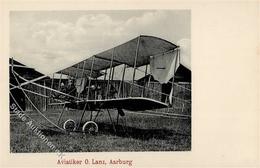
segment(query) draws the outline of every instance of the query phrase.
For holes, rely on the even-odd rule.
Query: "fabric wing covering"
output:
[[[150,64],[150,69],[151,73],[155,80],[159,81],[161,83],[167,83],[174,75],[178,68],[180,64],[180,60],[178,54],[178,52],[173,52],[175,51],[168,53],[153,57],[151,57]]]
[[[103,75],[100,71],[110,68],[110,66],[114,67],[121,64],[125,64],[133,68],[136,63],[136,68],[150,63],[150,56],[162,55],[163,53],[167,53],[177,48],[178,46],[170,42],[160,38],[152,36],[141,35],[127,42],[115,47],[95,55],[84,60],[68,68],[62,70],[58,72],[75,77],[87,77],[96,78]],[[137,54],[137,60],[135,60]],[[114,62],[111,64],[111,60]],[[91,67],[93,68],[91,73]],[[84,73],[82,72],[84,68]]]

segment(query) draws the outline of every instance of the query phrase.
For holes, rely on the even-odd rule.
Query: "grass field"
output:
[[[99,131],[96,135],[92,135],[73,132],[69,134],[65,134],[47,129],[43,127],[39,127],[48,140],[53,143],[58,150],[62,152],[90,152],[113,151],[187,151],[191,150],[191,119],[172,118],[144,115],[139,114],[127,113],[125,117],[121,119],[117,128],[117,134],[113,130],[107,112],[103,111],[96,121],[99,127]],[[10,151],[15,153],[34,152],[54,152],[51,148],[38,137],[28,126],[25,122],[30,121],[29,117],[24,123],[18,116],[10,116]],[[73,110],[74,111],[66,111],[62,121],[71,118],[77,121],[81,112]],[[35,120],[34,124],[40,123],[47,124],[47,122],[35,112],[33,111],[25,113]],[[53,121],[57,120],[59,110],[49,110],[43,113]],[[111,114],[114,121],[116,120],[116,112],[111,110]],[[86,112],[83,120],[86,121],[89,119],[89,113]],[[126,123],[125,127],[122,127],[124,122]]]

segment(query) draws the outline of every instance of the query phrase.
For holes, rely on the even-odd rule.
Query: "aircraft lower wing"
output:
[[[167,104],[156,100],[142,97],[129,97],[127,98],[118,98],[114,99],[98,100],[90,100],[78,101],[74,102],[66,103],[66,107],[72,108],[75,109],[81,109],[81,110],[85,108],[86,110],[105,109],[113,109],[115,108],[120,109],[124,109],[132,111],[134,111],[149,110],[161,108],[167,108],[168,106]]]

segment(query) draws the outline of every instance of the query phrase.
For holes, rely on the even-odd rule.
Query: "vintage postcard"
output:
[[[65,1],[50,2],[46,1],[3,1],[1,5],[3,15],[1,22],[3,41],[2,47],[1,92],[1,120],[2,124],[1,133],[4,137],[1,141],[1,164],[5,167],[25,167],[29,166],[40,167],[62,167],[67,166],[84,167],[200,167],[259,166],[259,75],[259,56],[257,50],[259,39],[259,2],[216,2],[184,3],[176,2],[154,3],[140,2],[140,6],[135,2],[117,2]]]

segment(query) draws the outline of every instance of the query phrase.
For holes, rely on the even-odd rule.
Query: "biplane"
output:
[[[122,44],[87,58],[71,66],[49,75],[39,75],[32,79],[27,79],[16,71],[19,68],[27,68],[22,65],[18,65],[11,61],[10,66],[10,70],[14,81],[10,86],[10,96],[19,106],[12,93],[12,89],[19,89],[25,96],[38,113],[55,128],[64,131],[75,131],[80,130],[85,133],[97,133],[98,127],[96,120],[100,112],[107,111],[114,129],[116,130],[110,114],[110,109],[114,109],[117,113],[117,124],[119,117],[123,117],[126,111],[139,112],[137,111],[160,109],[172,106],[173,101],[182,101],[190,105],[190,100],[185,100],[173,96],[173,88],[175,75],[179,67],[182,66],[180,51],[180,47],[170,42],[160,38],[152,36],[141,35],[133,39]],[[28,92],[39,96],[48,97],[49,106],[61,105],[62,109],[56,122],[50,120],[38,109],[27,94]],[[71,119],[66,120],[64,123],[60,123],[61,119],[66,111],[65,109],[76,109],[82,111],[75,114],[80,118],[78,123]],[[43,95],[33,90],[23,87],[29,84],[49,90],[48,95]],[[161,90],[157,88],[150,88],[152,80],[162,85],[168,82],[168,89]],[[90,112],[90,118],[80,129],[80,124],[86,112]],[[47,85],[37,82],[44,79],[50,81]],[[139,77],[143,77],[147,80],[137,81]],[[91,115],[94,110],[96,115]]]

